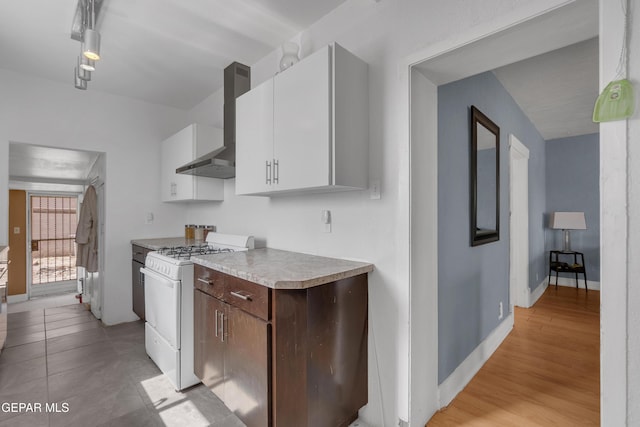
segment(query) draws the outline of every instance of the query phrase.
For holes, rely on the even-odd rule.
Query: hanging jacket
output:
[[[97,197],[95,188],[91,184],[87,189],[82,203],[76,233],[75,241],[77,244],[77,251],[76,266],[84,267],[89,272],[98,272],[98,236],[97,229],[98,225],[97,206]]]

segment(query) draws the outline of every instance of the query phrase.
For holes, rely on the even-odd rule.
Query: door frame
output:
[[[510,288],[510,311],[514,312],[514,306],[529,308],[531,304],[529,285],[529,268],[528,264],[529,254],[529,231],[528,198],[529,194],[528,179],[528,170],[529,150],[514,134],[509,134],[510,219]]]

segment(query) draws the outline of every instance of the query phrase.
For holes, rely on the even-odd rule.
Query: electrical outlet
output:
[[[501,302],[503,301],[499,302],[499,318],[498,318],[499,320],[503,318],[504,313],[503,312],[503,302]]]

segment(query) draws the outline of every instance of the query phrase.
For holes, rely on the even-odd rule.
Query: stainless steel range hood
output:
[[[250,90],[250,67],[234,62],[224,69],[224,145],[217,150],[200,157],[189,163],[176,169],[176,173],[188,174],[192,175],[226,179],[235,177],[236,119],[236,98]]]

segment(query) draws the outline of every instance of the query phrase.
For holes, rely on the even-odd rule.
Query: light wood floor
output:
[[[598,291],[561,287],[550,286],[534,307],[528,309],[516,308],[514,329],[486,364],[449,406],[436,414],[428,423],[428,427],[449,426],[598,426],[600,417],[599,340],[599,317],[600,295]]]

